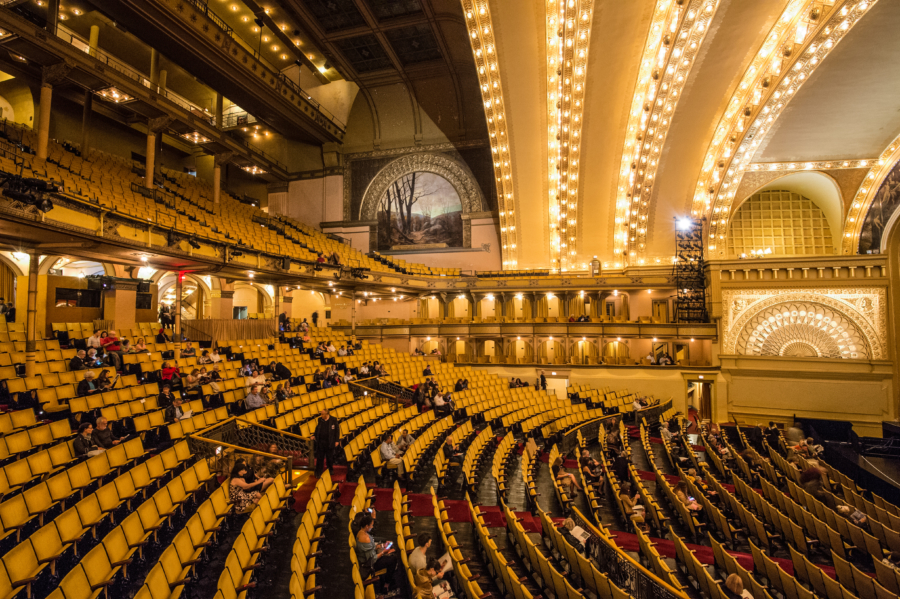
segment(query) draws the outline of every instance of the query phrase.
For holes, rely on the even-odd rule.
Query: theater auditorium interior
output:
[[[0,599],[891,599],[900,590],[900,0],[0,0]]]

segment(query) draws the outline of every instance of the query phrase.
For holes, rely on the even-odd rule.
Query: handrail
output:
[[[145,75],[129,65],[117,59],[100,49],[91,49],[86,41],[73,32],[63,27],[58,27],[56,36],[59,38],[111,68],[120,74],[125,76],[142,86],[156,92],[182,109],[187,111],[196,119],[204,120],[208,125],[215,127],[215,117],[205,109],[168,89],[161,90]],[[288,171],[287,166],[276,158],[258,147],[242,139],[232,138],[233,141],[260,155],[265,159],[283,170]]]
[[[603,570],[618,587],[625,589],[630,589],[633,596],[639,598],[651,596],[650,594],[641,592],[640,581],[637,576],[633,577],[622,567],[626,565],[635,573],[643,577],[652,584],[660,587],[668,593],[670,597],[681,599],[689,599],[685,593],[676,589],[658,577],[615,545],[611,539],[605,535],[590,522],[584,516],[573,504],[570,508],[572,514],[572,518],[580,526],[606,547],[607,555],[598,549],[590,556],[604,566]],[[609,563],[609,550],[618,558],[618,564]],[[652,596],[658,599],[660,594],[652,592]]]
[[[269,430],[284,435],[306,441],[313,439],[313,437],[304,437],[300,435],[261,424],[257,422],[250,421],[240,417],[233,417],[238,421]]]

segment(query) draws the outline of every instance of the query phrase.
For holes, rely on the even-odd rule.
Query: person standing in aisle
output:
[[[331,419],[327,409],[323,409],[320,413],[320,416],[314,434],[316,459],[315,474],[316,478],[320,477],[326,468],[331,468],[334,464],[334,456],[339,445],[339,436],[340,432],[339,425],[336,419]]]
[[[317,311],[312,312],[312,317],[313,327],[318,327],[317,323],[319,318],[319,315]]]

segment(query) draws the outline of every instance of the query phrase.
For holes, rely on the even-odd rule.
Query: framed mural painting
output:
[[[446,179],[432,172],[416,171],[401,176],[389,184],[379,201],[377,214],[378,226],[378,251],[399,250],[414,250],[462,247],[464,243],[463,226],[463,208],[461,199],[453,185]]]

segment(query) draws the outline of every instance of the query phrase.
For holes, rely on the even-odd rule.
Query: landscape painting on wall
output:
[[[403,249],[419,249],[463,246],[462,206],[460,198],[454,187],[444,177],[428,172],[413,172],[399,178],[390,185],[380,201],[378,211],[378,250]]]

